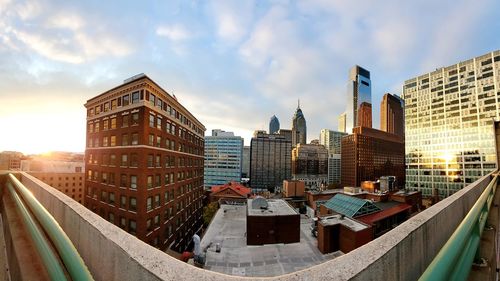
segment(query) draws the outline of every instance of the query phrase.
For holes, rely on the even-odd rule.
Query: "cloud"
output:
[[[191,38],[192,34],[183,26],[179,24],[175,24],[170,26],[166,25],[159,26],[156,30],[156,34],[160,36],[163,36],[167,38],[172,41],[183,41],[187,39]]]
[[[255,7],[255,2],[250,0],[243,0],[241,1],[213,1],[210,9],[211,13],[214,17],[217,35],[226,43],[232,45],[240,42],[247,33],[253,19],[253,15]]]

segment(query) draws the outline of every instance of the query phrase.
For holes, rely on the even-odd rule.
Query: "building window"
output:
[[[122,134],[122,144],[120,145],[124,146],[128,146],[129,144],[128,134]]]
[[[126,203],[127,199],[126,196],[122,196],[124,195],[120,196],[120,208],[121,208],[125,209],[126,207]]]
[[[154,146],[154,142],[155,138],[153,134],[149,134],[148,140],[148,144],[151,146]]]
[[[115,174],[113,173],[109,173],[109,184],[111,185],[115,185],[115,176],[114,178]]]
[[[129,202],[129,209],[130,211],[134,211],[134,213],[137,209],[137,202],[135,197],[130,197]]]
[[[130,178],[130,188],[133,189],[137,189],[137,176],[135,175],[131,175]]]
[[[100,122],[98,121],[96,121],[95,126],[95,132],[98,133],[100,129]]]
[[[153,177],[154,176],[150,175],[148,176],[147,177],[147,188],[149,189],[153,188]]]
[[[152,114],[150,114],[149,117],[149,126],[153,128],[155,127],[155,116]]]
[[[122,217],[120,219],[120,227],[123,229],[127,228],[126,227],[126,218]]]
[[[155,227],[159,227],[160,223],[160,215],[156,215],[154,218],[154,225]]]
[[[116,146],[116,136],[112,135],[111,137],[110,135],[110,146]]]
[[[122,96],[122,106],[124,106],[129,105],[129,101],[130,101],[129,95],[126,95]]]
[[[160,187],[161,185],[161,176],[162,175],[158,174],[156,175],[155,176],[155,187]]]
[[[115,166],[116,164],[116,156],[115,154],[111,154],[110,157],[110,166]]]
[[[107,183],[107,175],[109,175],[105,172],[102,172],[101,177],[101,182],[105,184]]]
[[[132,104],[137,103],[139,102],[140,98],[140,94],[137,90],[137,92],[133,92],[132,95]]]
[[[103,154],[102,159],[102,165],[106,165],[105,166],[109,165],[109,155],[107,154]]]
[[[155,198],[154,202],[155,204],[155,208],[160,207],[161,203],[160,199],[160,195],[158,194],[156,196],[155,194],[154,200]]]
[[[111,102],[111,110],[115,109],[117,106],[117,99],[113,99]]]
[[[161,131],[161,117],[158,116],[157,119],[157,124],[156,125],[157,129],[160,129]]]
[[[127,114],[128,115],[123,115],[122,118],[122,127],[128,127],[129,125],[129,115]]]
[[[111,118],[111,124],[110,128],[112,129],[116,129],[116,118]]]
[[[120,177],[120,187],[127,187],[127,175],[125,174],[121,174]]]
[[[114,205],[115,203],[115,196],[113,192],[110,192],[109,195],[109,204]]]
[[[161,136],[158,135],[156,138],[156,147],[161,147],[161,143],[162,141]]]
[[[148,157],[147,160],[147,167],[151,168],[154,167],[153,158],[154,157],[153,154],[150,154],[146,157]]]
[[[101,202],[107,202],[107,192],[105,191],[101,191]]]
[[[168,197],[168,192],[165,192],[164,195],[164,203],[165,205],[168,201],[169,195]]]
[[[106,136],[104,136],[102,140],[102,145],[105,147],[109,146],[108,145],[108,137]]]
[[[147,197],[147,206],[146,211],[148,211],[152,210],[152,197]]]
[[[129,233],[134,234],[135,236],[136,232],[136,221],[134,220],[129,220]]]
[[[109,120],[107,119],[105,120],[103,120],[103,131],[105,131],[109,129]]]
[[[130,167],[138,167],[138,154],[136,153],[131,153],[130,162]]]
[[[115,223],[114,218],[114,214],[110,212],[109,214],[108,212],[108,218],[109,222],[113,223],[114,224]]]
[[[161,156],[162,155],[158,154],[156,156],[156,167],[161,168]]]
[[[147,219],[146,224],[148,233],[150,230],[151,232],[153,228],[152,227],[152,221],[151,219]]]
[[[132,125],[138,125],[139,123],[139,114],[137,111],[136,113],[132,113]]]
[[[133,145],[137,145],[139,144],[138,137],[138,133],[132,133],[131,138],[131,144]]]
[[[154,106],[155,104],[156,99],[155,95],[154,95],[150,93],[149,96],[149,100],[151,105]]]
[[[128,166],[128,155],[126,154],[122,154],[121,157],[121,166],[125,166],[124,167]]]

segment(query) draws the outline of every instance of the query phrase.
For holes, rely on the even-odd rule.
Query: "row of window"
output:
[[[148,154],[146,166],[151,168],[154,167],[160,168],[163,167],[167,168],[178,167],[202,167],[204,163],[203,164],[203,159],[194,159],[194,158],[169,155],[153,154]],[[94,155],[93,153],[88,153],[88,164],[93,164],[105,166],[116,166],[117,164],[116,154],[103,153],[101,159],[99,159],[99,154]],[[139,153],[122,153],[121,156],[120,163],[119,163],[121,167],[135,167],[144,166],[139,163]]]
[[[104,113],[115,109],[122,106],[127,106],[130,104],[134,104],[138,103],[142,100],[148,100],[151,106],[156,107],[162,110],[171,116],[179,120],[183,124],[188,126],[200,135],[204,135],[204,131],[185,116],[160,98],[146,90],[146,95],[144,95],[144,90],[140,90],[122,96],[103,103],[88,109],[88,116],[90,117],[98,115],[102,112]]]
[[[181,181],[198,177],[202,175],[202,170],[196,170],[194,171],[183,171],[177,172],[177,177],[175,177],[175,173],[165,173],[163,178],[161,174],[151,175],[147,175],[147,189],[157,188],[162,186],[162,184],[166,186]],[[99,173],[99,171],[87,170],[87,180],[90,181],[99,182],[107,185],[116,186],[115,173],[109,172],[105,172]],[[134,175],[120,174],[120,179],[119,186],[125,188],[129,188],[134,190],[138,190],[138,176]]]

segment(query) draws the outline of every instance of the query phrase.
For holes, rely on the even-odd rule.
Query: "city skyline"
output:
[[[1,1],[0,6],[0,83],[0,130],[11,133],[0,141],[0,150],[16,150],[26,153],[39,153],[51,150],[85,151],[85,101],[136,74],[143,72],[175,96],[207,126],[207,131],[217,128],[232,131],[243,137],[247,146],[254,130],[267,128],[269,115],[280,116],[282,128],[290,128],[296,100],[301,98],[301,106],[308,121],[309,141],[318,137],[321,128],[337,130],[337,117],[346,109],[345,88],[349,68],[357,64],[371,71],[372,100],[379,101],[386,91],[399,96],[405,80],[423,73],[498,49],[500,39],[490,35],[499,28],[499,4],[492,1],[447,1],[439,3],[401,4],[390,1],[382,3],[290,2],[255,3],[251,1],[240,3],[170,3],[147,6],[121,2],[122,9],[116,9],[117,3],[106,3],[96,7],[89,3]],[[380,106],[377,101],[373,105],[373,116],[379,116]],[[379,128],[379,118],[373,118],[373,128]],[[370,44],[358,44],[363,39]]]

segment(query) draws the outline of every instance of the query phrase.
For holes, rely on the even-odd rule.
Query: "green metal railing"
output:
[[[69,274],[70,280],[93,280],[92,276],[78,252],[70,240],[54,218],[38,201],[33,195],[14,175],[9,174],[7,184],[8,189],[21,213],[22,216],[35,243],[35,245],[41,256],[51,280],[68,280],[63,268],[56,255],[52,250],[51,243],[55,248]],[[39,228],[38,224],[43,228],[43,232],[45,232],[50,240],[50,244]]]
[[[419,279],[423,281],[448,280],[466,280],[470,272],[473,261],[479,259],[479,246],[480,240],[496,190],[498,178],[498,174],[495,174],[493,178],[461,223]]]

